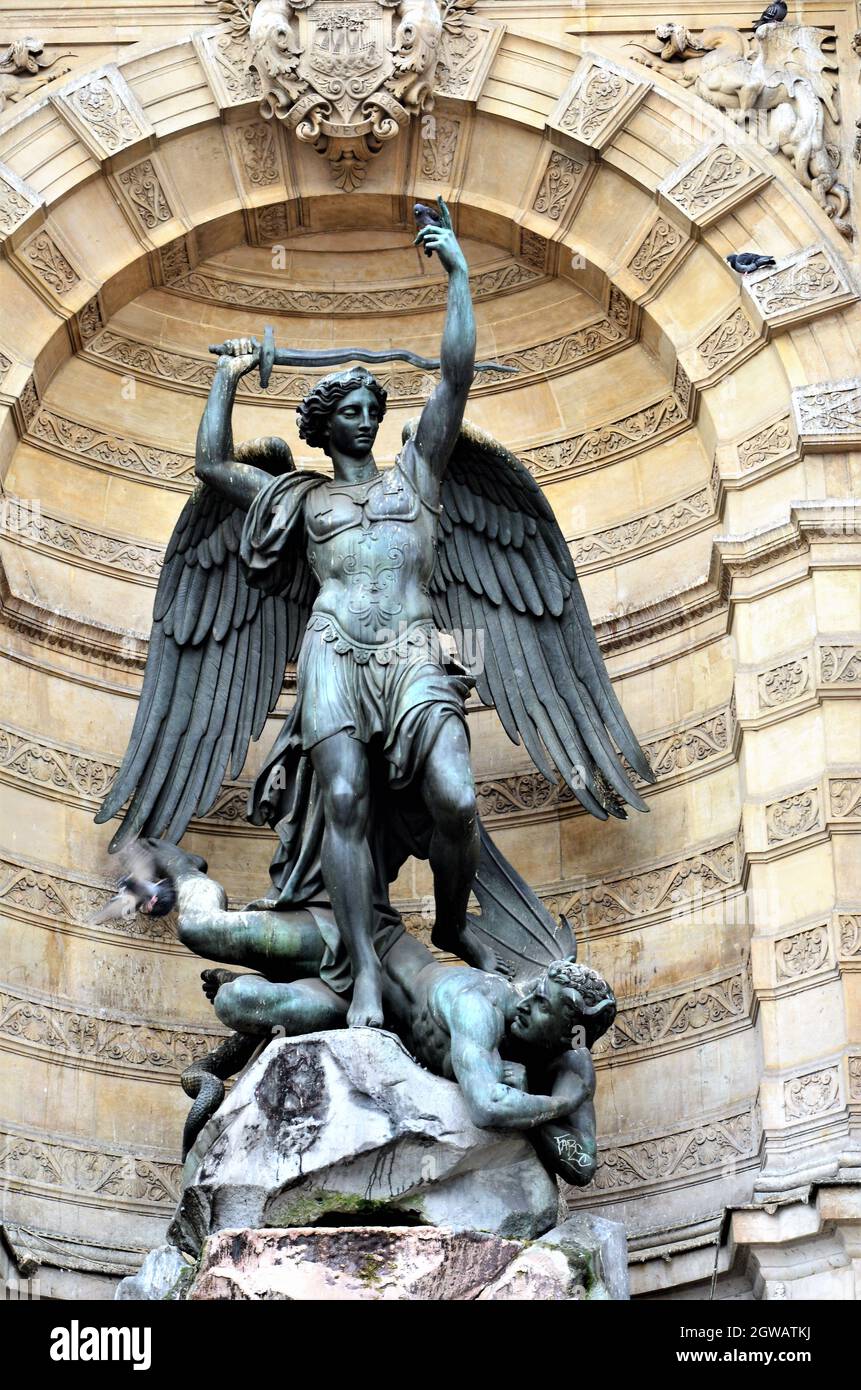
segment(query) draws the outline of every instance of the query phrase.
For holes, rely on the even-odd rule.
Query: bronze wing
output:
[[[601,655],[569,550],[547,499],[523,463],[483,432],[464,424],[442,485],[442,508],[436,565],[430,586],[437,626],[452,633],[484,634],[476,685],[482,701],[495,707],[510,739],[524,744],[537,769],[553,784],[561,777],[586,809],[598,818],[625,817],[625,805],[647,810],[621,758],[647,783],[656,779],[615,695]]]
[[[296,658],[317,587],[306,561],[304,546],[293,546],[283,558],[278,592],[264,594],[246,582],[239,553],[246,512],[202,483],[183,508],[167,547],[157,590],[142,691],[129,744],[119,771],[94,820],[100,824],[115,816],[131,796],[131,803],[109,846],[112,852],[134,837],[164,838],[177,843],[193,817],[211,810],[229,766],[232,778],[241,773],[251,738],[258,738],[282,688],[286,663]],[[263,467],[263,458],[255,451],[253,462]],[[254,445],[237,450],[237,458]]]

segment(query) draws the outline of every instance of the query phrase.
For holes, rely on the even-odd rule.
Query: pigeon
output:
[[[421,203],[415,203],[413,210],[414,216],[417,226],[421,229],[428,226],[442,226],[442,218],[437,210]],[[432,256],[432,250],[426,246],[424,250],[427,257]]]
[[[766,267],[774,266],[776,263],[774,257],[750,252],[734,253],[729,255],[725,258],[735,272],[741,275],[745,275]]]
[[[151,917],[163,917],[172,911],[178,901],[176,891],[170,879],[158,876],[156,863],[149,848],[139,841],[133,841],[122,852],[123,860],[126,871],[118,881],[116,893],[103,909],[91,919],[91,925],[101,925],[109,921],[131,917],[136,911]]]
[[[769,23],[778,23],[783,21],[787,14],[787,6],[784,0],[775,0],[775,2],[767,6],[761,15],[759,19],[753,22],[753,28],[755,32],[760,26]]]

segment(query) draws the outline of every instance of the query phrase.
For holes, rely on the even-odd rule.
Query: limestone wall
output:
[[[0,1093],[0,1216],[16,1240],[40,1252],[45,1284],[61,1293],[104,1287],[159,1238],[176,1189],[184,1099],[177,1073],[218,1034],[192,959],[164,924],[88,925],[108,894],[107,832],[91,820],[123,753],[134,716],[161,553],[193,480],[193,440],[213,367],[207,344],[273,323],[278,344],[400,344],[435,353],[444,287],[438,266],[412,248],[411,202],[446,197],[471,263],[481,352],[519,366],[505,385],[476,383],[468,414],[525,459],[545,489],[572,549],[615,687],[658,775],[646,816],[598,824],[536,774],[487,709],[469,712],[481,812],[504,852],[578,932],[582,958],[608,974],[620,999],[619,1019],[596,1053],[602,1164],[593,1188],[571,1200],[627,1221],[635,1292],[697,1291],[717,1264],[727,1289],[851,1297],[861,1072],[859,1028],[861,763],[860,389],[857,255],[787,163],[667,74],[634,61],[623,46],[667,16],[650,7],[624,23],[602,7],[478,2],[439,81],[433,128],[415,121],[370,164],[361,190],[338,191],[322,159],[277,123],[265,123],[212,6],[109,11],[75,5],[44,20],[48,45],[80,48],[71,71],[0,113],[0,459],[5,524],[0,535]],[[272,839],[243,823],[244,788],[293,699],[289,672],[280,704],[241,778],[187,837],[237,900],[261,891]],[[265,396],[249,378],[236,411],[236,439],[280,433],[307,464],[292,414],[308,373],[277,371]],[[842,175],[849,189],[857,75],[851,6],[814,5],[804,20],[834,29],[840,66]],[[388,460],[428,389],[421,374],[395,367],[377,457]],[[412,930],[426,931],[427,873],[411,865],[396,890]],[[750,248],[770,251],[778,267],[742,284],[723,257]]]

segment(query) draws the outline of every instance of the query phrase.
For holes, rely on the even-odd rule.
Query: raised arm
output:
[[[573,1106],[569,1095],[534,1095],[504,1083],[504,1062],[497,1049],[504,1030],[502,1013],[482,994],[464,990],[452,999],[446,1010],[451,1040],[451,1064],[474,1123],[480,1127],[512,1129],[531,1129],[566,1116]]]
[[[441,225],[426,226],[417,234],[416,243],[436,251],[449,277],[446,315],[440,353],[441,378],[422,411],[415,439],[416,447],[429,470],[439,480],[444,474],[450,454],[459,432],[475,369],[476,335],[467,264],[452,228],[449,213],[443,201],[439,199]]]
[[[195,471],[198,477],[240,507],[247,510],[258,494],[271,480],[270,474],[261,469],[236,459],[232,431],[232,412],[239,380],[258,365],[259,352],[249,339],[235,339],[226,344],[229,351],[220,356],[207,403],[199,427],[196,445]]]

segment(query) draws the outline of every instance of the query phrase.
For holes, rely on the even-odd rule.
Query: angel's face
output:
[[[518,1005],[510,1027],[511,1034],[520,1043],[546,1051],[562,1051],[571,1045],[572,1029],[581,1019],[571,990],[563,990],[557,982],[546,975],[540,979],[532,992]]]
[[[358,387],[343,397],[329,416],[329,434],[328,439],[330,452],[342,454],[349,458],[364,459],[371,453],[380,424],[380,406],[373,392],[366,387]]]

